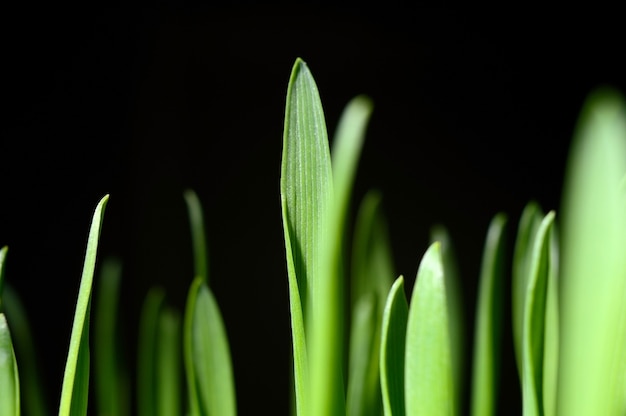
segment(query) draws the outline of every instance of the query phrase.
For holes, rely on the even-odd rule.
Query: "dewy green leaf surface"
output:
[[[626,257],[624,250],[626,246],[626,208],[621,184],[626,170],[626,112],[623,97],[611,89],[603,88],[595,91],[587,98],[581,112],[568,158],[562,204],[562,252],[560,313],[561,331],[558,391],[558,414],[570,416],[589,415],[623,415],[625,410],[626,338]]]
[[[405,412],[405,390],[404,386],[405,348],[407,325],[409,309],[404,289],[404,280],[402,276],[396,279],[391,288],[384,309],[382,324],[380,359],[380,374],[384,416],[403,416]]]
[[[125,363],[122,356],[120,343],[120,336],[122,332],[118,330],[118,308],[120,296],[119,294],[122,270],[121,260],[113,257],[108,257],[103,260],[99,275],[99,283],[96,287],[95,321],[94,346],[96,395],[98,412],[101,415],[117,415],[122,416],[130,414],[129,378],[125,370]]]
[[[70,342],[63,380],[59,412],[59,416],[83,416],[87,414],[87,408],[89,385],[89,317],[92,286],[97,254],[97,249],[104,213],[109,198],[106,194],[96,206],[88,238],[84,266],[81,279]]]
[[[405,358],[405,402],[407,416],[430,415],[456,415],[458,405],[454,390],[453,374],[444,271],[441,256],[440,242],[434,242],[428,249],[421,260],[411,298],[407,326]]]
[[[522,346],[522,361],[523,365],[522,388],[523,415],[528,416],[544,415],[543,381],[545,333],[546,328],[547,300],[547,295],[552,263],[552,228],[554,220],[554,214],[552,210],[543,220],[533,239],[533,243],[531,247],[531,258],[526,289],[523,323]]]
[[[192,366],[194,378],[192,382],[196,396],[189,398],[197,403],[190,408],[198,408],[198,415],[209,415],[232,416],[236,415],[236,400],[233,371],[227,335],[218,305],[210,289],[202,279],[198,277],[193,282],[189,292],[186,318],[191,320],[190,325],[185,327],[192,332],[185,336],[185,342],[191,342],[190,346],[185,346],[185,351],[192,354],[187,361]]]
[[[193,252],[195,277],[201,277],[208,285],[208,258],[202,206],[196,193],[193,190],[189,189],[184,192],[184,197],[187,206],[189,217]]]
[[[535,201],[531,201],[525,207],[521,215],[518,227],[513,255],[512,278],[512,313],[513,337],[516,361],[520,382],[522,384],[523,369],[522,360],[522,340],[525,300],[530,271],[530,265],[532,254],[532,245],[543,215],[539,206]]]
[[[164,307],[161,311],[158,318],[157,330],[155,370],[156,382],[156,394],[153,399],[156,404],[156,416],[178,416],[182,414],[181,397],[182,392],[181,349],[181,320],[178,312],[168,307]]]
[[[17,364],[12,342],[9,327],[4,312],[2,300],[3,294],[5,262],[8,249],[5,245],[0,251],[0,415],[13,416],[20,416],[20,387]]]
[[[485,416],[494,415],[496,408],[496,399],[498,391],[499,367],[503,303],[505,240],[504,235],[507,219],[503,213],[498,213],[492,220],[489,227],[484,248],[479,282],[474,339],[473,365],[472,372],[471,411],[472,416]]]

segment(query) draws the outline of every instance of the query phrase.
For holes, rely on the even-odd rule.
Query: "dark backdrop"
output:
[[[514,231],[524,203],[536,198],[546,210],[558,208],[568,145],[582,101],[594,86],[607,83],[623,90],[625,80],[620,31],[609,10],[602,18],[587,14],[579,18],[518,11],[502,14],[432,9],[413,10],[393,2],[383,8],[364,5],[327,8],[241,6],[223,9],[162,3],[158,6],[17,5],[3,13],[1,99],[4,107],[0,140],[0,244],[10,246],[6,280],[20,292],[33,326],[52,407],[57,404],[89,224],[96,202],[109,192],[99,256],[119,256],[125,265],[120,308],[127,358],[134,365],[138,311],[148,288],[159,284],[166,289],[168,303],[182,312],[192,273],[192,257],[183,189],[194,188],[204,207],[209,244],[211,282],[226,323],[233,356],[240,414],[287,414],[289,393],[290,341],[287,283],[279,199],[279,180],[285,93],[292,65],[297,56],[307,61],[319,86],[330,135],[347,100],[362,92],[372,96],[375,106],[355,184],[353,208],[369,188],[381,189],[390,229],[397,271],[407,276],[411,287],[420,257],[427,247],[429,227],[438,222],[449,227],[459,258],[468,324],[471,329],[482,247],[489,220],[500,210],[509,215],[509,231]],[[519,396],[507,325],[502,390],[502,409],[517,407]]]

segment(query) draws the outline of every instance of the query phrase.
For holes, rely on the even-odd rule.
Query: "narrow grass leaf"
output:
[[[455,415],[458,405],[454,396],[454,387],[445,282],[440,243],[435,241],[428,249],[421,260],[411,298],[407,326],[405,358],[405,398],[406,414],[410,416],[423,415]]]
[[[103,260],[99,275],[99,283],[96,288],[95,323],[94,343],[95,385],[98,412],[100,416],[111,415],[122,416],[130,414],[129,377],[125,370],[125,365],[120,344],[120,334],[118,319],[118,309],[120,297],[120,286],[122,271],[121,261],[113,257],[108,257]]]
[[[579,117],[568,158],[561,211],[563,220],[562,237],[562,262],[560,310],[561,333],[558,390],[558,414],[570,416],[587,415],[612,415],[625,414],[625,406],[626,318],[626,257],[623,252],[626,245],[626,209],[623,190],[620,185],[626,172],[626,111],[623,97],[610,88],[601,88],[592,92],[585,102]]]
[[[68,354],[64,373],[59,411],[59,416],[83,416],[87,414],[87,409],[89,386],[89,363],[90,359],[89,344],[89,320],[92,286],[97,254],[97,249],[104,213],[109,198],[106,194],[96,206],[89,233],[85,258],[73,323]]]
[[[321,248],[328,239],[328,208],[332,202],[333,190],[330,155],[323,111],[316,84],[310,71],[304,61],[297,59],[293,67],[287,91],[281,172],[281,199],[288,271],[294,362],[294,378],[297,413],[304,416],[314,403],[308,402],[309,388],[307,345],[312,341],[304,338],[312,324],[309,320],[311,313],[316,313],[318,305],[309,305],[311,299],[321,301],[319,282],[321,278]],[[333,394],[338,391],[331,383],[324,388]],[[323,407],[327,403],[325,398],[321,398],[322,403],[316,403]],[[336,348],[331,337],[329,348]],[[328,358],[322,353],[321,360]],[[332,325],[329,331],[334,334]],[[332,373],[337,370],[328,368]]]
[[[556,414],[558,378],[559,344],[560,340],[559,317],[558,278],[559,274],[560,256],[559,241],[558,237],[559,231],[555,220],[552,227],[550,246],[550,250],[546,302],[546,309],[544,339],[543,387],[543,392],[544,414],[547,416],[552,416]]]
[[[153,399],[156,403],[156,416],[180,416],[182,413],[181,399],[182,393],[182,379],[181,328],[181,320],[178,311],[166,306],[161,311],[158,318],[157,330],[155,370],[156,380],[156,394]]]
[[[165,294],[160,287],[153,287],[148,292],[144,300],[140,314],[137,357],[137,410],[139,416],[155,416],[157,413],[156,400],[158,390],[156,380],[157,374],[156,370],[158,330],[159,326],[159,318],[164,305]]]
[[[194,277],[200,277],[208,284],[209,282],[207,245],[206,240],[202,207],[199,198],[193,190],[189,189],[184,192],[184,197],[187,207],[189,216],[194,263]]]
[[[396,279],[391,288],[384,309],[382,324],[380,358],[380,377],[384,416],[405,416],[405,394],[404,381],[405,347],[408,317],[409,309],[404,289],[404,280],[402,275]]]
[[[522,342],[523,327],[525,300],[530,272],[530,266],[532,254],[532,245],[543,216],[540,206],[534,201],[530,201],[524,208],[521,215],[517,232],[513,255],[512,276],[512,309],[513,341],[517,368],[521,387],[523,374],[522,353],[523,349]]]
[[[20,386],[17,363],[14,351],[9,328],[4,312],[2,299],[3,295],[6,256],[8,249],[5,245],[0,251],[0,390],[1,394],[0,407],[0,415],[13,416],[20,416]]]
[[[5,246],[0,249],[0,312],[4,312],[3,301],[3,295],[5,272],[5,264],[6,256],[8,252],[8,248],[9,247]]]
[[[191,357],[187,359],[193,369],[193,382],[196,397],[189,397],[197,403],[189,408],[198,408],[198,415],[209,415],[232,416],[236,415],[236,399],[231,356],[225,326],[218,305],[210,289],[199,276],[193,282],[189,291],[187,306],[186,319],[190,320],[190,324],[184,327],[191,332],[185,336],[185,342],[191,342],[190,346],[185,346],[186,353],[191,353]]]
[[[496,409],[496,399],[498,391],[499,367],[502,325],[503,303],[505,240],[506,216],[502,213],[498,213],[492,220],[489,227],[484,248],[480,276],[476,309],[472,376],[471,411],[471,416],[489,416],[494,414]]]
[[[543,383],[544,371],[544,354],[547,311],[547,294],[551,271],[552,241],[552,228],[554,220],[554,211],[550,211],[543,219],[535,235],[531,248],[531,258],[526,289],[523,323],[522,345],[523,383],[522,396],[523,412],[524,416],[533,416],[544,415]]]

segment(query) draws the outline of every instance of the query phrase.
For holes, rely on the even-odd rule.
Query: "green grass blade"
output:
[[[4,313],[0,312],[0,391],[1,395],[0,406],[0,415],[7,416],[20,416],[20,391],[18,370],[8,325]]]
[[[95,210],[88,238],[86,253],[72,329],[68,354],[63,380],[59,412],[60,416],[81,416],[86,415],[89,389],[89,317],[93,279],[96,261],[98,242],[105,209],[109,196],[105,195],[98,204]]]
[[[495,413],[498,388],[500,350],[502,326],[504,274],[505,239],[504,235],[507,219],[503,213],[498,213],[491,221],[487,234],[482,260],[477,301],[473,359],[471,403],[471,415],[476,416],[489,416]]]
[[[545,336],[547,313],[547,294],[551,271],[552,241],[552,228],[554,220],[554,212],[550,211],[542,221],[533,239],[531,250],[531,259],[526,289],[523,324],[522,344],[523,382],[523,415],[528,416],[544,415],[543,380]]]
[[[559,322],[559,312],[558,283],[560,256],[558,235],[559,231],[556,222],[552,226],[550,249],[550,259],[547,288],[546,309],[544,339],[543,391],[544,413],[547,416],[552,416],[556,414],[559,350],[559,339],[560,335]]]
[[[513,255],[512,276],[512,316],[514,349],[520,384],[522,385],[523,368],[522,359],[522,340],[525,298],[527,291],[527,283],[529,279],[532,253],[532,245],[543,216],[540,206],[535,201],[531,201],[525,207],[521,215],[517,232]]]
[[[423,415],[456,415],[458,404],[454,394],[454,387],[445,282],[440,243],[435,241],[428,249],[421,260],[411,298],[407,326],[405,358],[405,396],[406,414],[410,416]]]
[[[620,186],[626,170],[626,112],[623,97],[613,90],[605,88],[594,91],[586,100],[579,118],[568,159],[561,210],[563,221],[560,313],[561,332],[558,392],[558,414],[570,416],[587,415],[613,415],[624,414],[625,404],[626,320],[626,257],[623,252],[626,245],[626,213],[623,190]]]
[[[310,314],[318,309],[316,305],[309,305],[311,299],[320,299],[319,288],[322,242],[328,241],[328,210],[333,194],[333,190],[330,155],[323,111],[317,87],[310,71],[304,61],[297,59],[293,67],[287,91],[281,176],[281,199],[288,271],[292,328],[296,405],[298,416],[306,415],[313,403],[309,402],[309,379],[307,358],[308,332]],[[337,392],[333,385],[326,385],[328,391]],[[321,406],[327,404],[324,398]]]
[[[199,198],[193,190],[189,189],[184,192],[184,197],[187,207],[189,216],[191,233],[194,262],[194,269],[195,277],[201,277],[205,282],[209,283],[208,278],[209,276],[207,247],[204,224],[202,207]]]
[[[154,416],[157,414],[156,401],[157,388],[156,381],[156,360],[157,355],[156,348],[158,336],[159,317],[164,306],[165,294],[161,288],[155,287],[149,290],[144,301],[140,315],[137,357],[137,410],[139,416]]]
[[[194,414],[227,416],[236,415],[236,399],[232,364],[226,331],[218,305],[208,286],[198,277],[193,282],[190,288],[188,297],[185,320],[190,321],[185,323],[185,330],[190,332],[185,337],[185,342],[192,345],[185,345],[185,352],[192,355],[186,359],[190,364],[187,369],[192,368],[194,378],[190,381],[193,385],[193,391],[196,397],[189,397],[196,403],[190,405],[190,409],[199,409]]]
[[[431,243],[436,241],[440,242],[442,260],[443,264],[446,293],[452,364],[455,392],[454,396],[459,404],[462,403],[464,373],[463,368],[463,355],[465,348],[464,333],[463,308],[458,268],[456,260],[456,256],[450,235],[447,229],[442,225],[437,225],[431,228]]]
[[[121,262],[116,258],[109,257],[103,260],[99,276],[99,282],[96,293],[94,346],[95,380],[95,386],[97,402],[98,414],[102,416],[107,415],[117,415],[122,416],[130,414],[129,380],[128,375],[125,371],[125,367],[119,343],[120,339],[120,333],[118,329],[118,312],[120,284],[122,271]]]
[[[384,416],[405,416],[405,399],[404,376],[405,351],[406,333],[409,309],[404,289],[404,280],[402,276],[396,279],[391,288],[384,309],[382,325],[380,359],[380,376]]]
[[[3,302],[3,294],[5,273],[4,268],[5,270],[5,264],[6,256],[8,252],[8,248],[9,247],[5,246],[0,249],[0,312],[4,311]]]
[[[156,416],[179,416],[182,414],[181,399],[182,388],[181,353],[181,320],[178,312],[168,307],[164,307],[158,317],[155,364],[156,388],[156,394],[153,399],[156,404]]]

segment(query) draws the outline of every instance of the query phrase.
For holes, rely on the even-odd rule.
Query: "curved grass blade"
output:
[[[503,296],[505,241],[504,235],[507,219],[503,213],[498,213],[491,221],[487,234],[482,260],[477,303],[472,374],[471,410],[472,416],[489,416],[495,413],[498,388],[500,348],[503,306],[502,301]]]
[[[320,249],[328,239],[328,211],[333,195],[330,155],[323,111],[315,82],[305,62],[298,58],[293,67],[287,91],[281,173],[281,199],[288,271],[292,328],[296,406],[298,415],[307,415],[313,403],[308,401],[309,391],[307,345],[312,340],[307,340],[310,315],[318,310],[317,305],[310,305],[311,300],[320,300],[321,258]],[[337,389],[331,384],[324,387],[334,394]],[[321,405],[325,406],[327,400],[323,399]],[[331,338],[331,348],[335,347]],[[335,333],[331,325],[330,332]]]
[[[110,195],[105,195],[96,206],[88,238],[86,253],[72,329],[68,354],[63,379],[59,412],[60,416],[74,415],[79,416],[86,415],[89,389],[89,317],[90,310],[92,286],[96,260],[98,242],[105,209]]]
[[[396,279],[391,288],[384,309],[382,324],[380,359],[380,376],[384,416],[405,416],[405,391],[404,384],[405,350],[406,334],[409,309],[404,290],[404,280],[402,275]]]
[[[454,390],[453,373],[444,272],[439,241],[431,244],[421,260],[411,298],[407,325],[405,359],[405,403],[407,415],[456,415],[458,405]]]
[[[207,246],[205,232],[202,207],[199,198],[193,190],[189,189],[184,192],[184,197],[187,207],[189,216],[191,233],[194,262],[194,269],[195,277],[201,277],[205,282],[209,283]]]
[[[168,307],[164,307],[158,317],[157,330],[155,370],[156,382],[156,395],[153,399],[156,403],[156,416],[178,416],[182,414],[181,399],[182,374],[181,369],[181,328],[180,317],[178,312]]]
[[[547,317],[547,295],[550,278],[552,259],[552,228],[554,220],[554,211],[550,211],[543,219],[533,239],[527,284],[526,289],[523,324],[522,344],[523,382],[523,414],[526,416],[545,415],[543,392],[545,333],[548,327],[546,323]]]
[[[157,414],[156,401],[157,394],[156,371],[156,360],[157,355],[156,348],[158,336],[159,317],[164,306],[165,295],[162,289],[158,287],[153,287],[148,291],[141,310],[139,325],[139,334],[137,356],[137,410],[139,416],[153,416]]]
[[[226,332],[218,305],[211,291],[202,278],[198,277],[192,283],[189,292],[186,309],[185,321],[185,331],[190,331],[185,336],[185,343],[191,343],[185,346],[185,353],[192,355],[185,360],[190,364],[187,369],[191,368],[193,372],[193,379],[189,380],[193,385],[194,397],[190,396],[191,403],[190,407],[194,411],[193,415],[219,415],[227,416],[236,415],[236,399],[231,356]]]
[[[119,296],[122,267],[120,260],[116,258],[110,257],[104,259],[102,263],[96,295],[94,346],[95,370],[95,382],[98,414],[103,416],[108,415],[117,415],[122,416],[130,414],[129,379],[125,369],[119,343],[119,335],[117,318],[118,314]]]
[[[14,351],[9,328],[4,312],[2,300],[3,296],[5,261],[8,249],[5,245],[0,251],[0,391],[2,395],[0,402],[0,415],[13,416],[20,416],[20,387],[17,363]]]
[[[624,380],[626,357],[626,303],[623,298],[626,291],[626,258],[623,251],[626,246],[626,210],[623,190],[620,186],[626,170],[626,111],[623,97],[611,89],[605,88],[593,91],[587,98],[581,111],[568,158],[561,212],[563,216],[562,242],[561,309],[560,321],[562,325],[559,360],[558,414],[571,416],[624,414],[626,385]]]
[[[521,215],[518,227],[513,256],[512,279],[512,316],[514,349],[520,384],[523,385],[523,374],[522,353],[523,349],[522,344],[523,325],[525,305],[525,300],[530,272],[530,266],[532,254],[532,245],[543,216],[540,206],[534,201],[530,201],[525,207]]]

